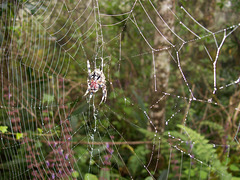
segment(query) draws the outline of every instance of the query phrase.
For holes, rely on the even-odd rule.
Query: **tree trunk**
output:
[[[159,7],[158,12],[160,13],[156,17],[156,25],[159,30],[163,35],[162,37],[156,30],[154,37],[154,48],[161,50],[153,52],[155,68],[153,64],[153,72],[155,72],[152,77],[151,86],[151,101],[152,105],[150,113],[150,117],[155,127],[160,133],[164,133],[165,121],[166,101],[166,97],[160,100],[163,95],[162,92],[167,92],[168,84],[170,69],[170,56],[167,50],[162,50],[160,49],[168,47],[171,45],[165,40],[167,39],[171,43],[173,39],[173,35],[169,27],[173,30],[174,21],[174,17],[173,13],[168,9],[170,8],[173,12],[175,8],[175,2],[171,0],[161,0],[163,1],[158,1],[156,7]],[[153,126],[150,125],[151,130],[155,130]],[[162,20],[159,15],[164,19]],[[164,24],[163,20],[166,22]]]

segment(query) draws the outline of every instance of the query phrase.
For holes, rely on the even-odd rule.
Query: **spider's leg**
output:
[[[103,58],[101,56],[101,61],[102,59],[101,64],[100,71],[104,72],[103,71],[103,65],[104,67],[103,62]]]
[[[90,102],[90,98],[91,99],[93,95],[92,94],[94,93],[90,93],[89,100]]]
[[[102,99],[99,105],[103,102],[105,102],[107,97],[107,93],[106,86],[104,84],[102,87],[103,96],[102,94]]]
[[[87,89],[84,95],[85,96],[88,94],[89,90],[90,89]]]
[[[89,60],[87,60],[88,75],[90,79],[91,72],[91,69]]]

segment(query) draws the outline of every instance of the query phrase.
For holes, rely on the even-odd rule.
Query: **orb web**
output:
[[[228,170],[231,157],[230,150],[235,150],[239,143],[239,131],[240,127],[239,116],[239,75],[234,58],[226,58],[236,47],[232,39],[237,39],[239,32],[239,24],[237,17],[220,19],[221,11],[216,9],[215,22],[205,25],[199,20],[198,11],[194,12],[191,5],[178,3],[174,6],[167,6],[165,10],[174,20],[174,27],[160,10],[160,5],[154,1],[120,1],[112,2],[92,0],[80,0],[78,1],[19,1],[13,2],[5,1],[1,2],[1,27],[0,33],[1,50],[1,117],[0,126],[1,144],[0,169],[3,179],[63,179],[67,178],[78,179],[169,179],[173,178],[184,179],[209,179],[213,177],[227,178],[232,175]],[[83,96],[86,91],[88,74],[87,60],[95,69],[102,66],[108,92],[107,101],[99,105],[102,97],[101,89],[89,100]],[[168,55],[169,77],[164,79],[169,83],[165,91],[159,88],[159,77],[163,75],[159,70],[159,55]],[[158,124],[154,119],[152,112],[161,104],[165,105],[164,133]],[[233,6],[226,5],[222,16],[227,16],[227,12]],[[155,43],[155,39],[161,39],[162,44],[160,46]],[[159,20],[166,30],[158,26]],[[208,132],[206,138],[204,132]]]

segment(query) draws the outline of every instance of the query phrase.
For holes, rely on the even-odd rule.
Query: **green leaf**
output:
[[[154,179],[150,176],[149,176],[144,179],[145,180],[152,180]]]
[[[168,170],[166,169],[162,171],[160,177],[159,175],[158,180],[166,180],[168,175]]]
[[[204,171],[200,171],[200,175],[201,179],[206,179],[208,175],[208,173]]]
[[[52,95],[44,94],[43,97],[43,103],[48,102],[49,103],[54,101],[54,96]]]
[[[95,163],[95,162],[92,158],[90,161],[90,165],[96,164]]]
[[[238,177],[232,177],[232,179],[230,180],[240,180],[240,178]]]
[[[110,172],[109,168],[101,168],[100,173],[100,174],[99,178],[102,179],[106,180],[110,180]]]
[[[50,116],[53,117],[53,111],[49,111]]]
[[[181,125],[177,125],[178,127],[182,129],[185,133],[184,135],[190,137],[189,140],[190,141],[194,142],[194,146],[192,150],[192,152],[195,156],[198,160],[199,159],[204,162],[208,162],[211,158],[211,163],[212,171],[216,171],[216,170],[222,173],[227,178],[225,179],[229,179],[231,178],[231,174],[227,171],[227,167],[226,165],[221,163],[221,162],[218,158],[215,147],[211,144],[209,142],[204,136],[195,131],[188,127]],[[186,173],[187,174],[188,174],[187,170]]]
[[[191,177],[195,176],[195,172],[194,171],[190,169],[187,169],[183,172],[185,172],[185,174],[189,175],[189,172]]]
[[[21,138],[23,138],[23,133],[16,133],[16,139],[19,140]]]
[[[0,131],[3,133],[7,132],[8,127],[6,126],[0,126]]]
[[[134,155],[132,156],[128,159],[128,166],[132,173],[133,172],[134,174],[137,173],[137,171],[140,165],[139,163],[139,159]]]
[[[40,148],[42,145],[42,143],[38,140],[37,142],[36,140],[35,146],[36,148]]]
[[[94,175],[89,173],[86,173],[84,177],[84,180],[98,180],[97,176]]]
[[[41,133],[42,135],[42,131],[44,131],[40,128],[37,128],[37,129],[40,135]]]
[[[236,165],[232,164],[231,164],[229,168],[230,168],[231,171],[239,171],[240,170]]]
[[[79,173],[77,171],[73,171],[72,173],[72,177],[75,178],[79,177]]]

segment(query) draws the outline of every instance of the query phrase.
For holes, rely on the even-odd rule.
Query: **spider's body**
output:
[[[106,87],[105,82],[106,84],[105,75],[104,76],[103,71],[99,69],[95,69],[95,70],[91,72],[90,64],[88,60],[87,62],[88,72],[88,78],[87,82],[88,84],[88,88],[85,94],[83,95],[86,96],[89,92],[90,94],[90,100],[92,97],[93,93],[96,93],[101,87],[102,89],[103,95],[100,104],[104,101],[104,102],[106,101],[107,93]]]

